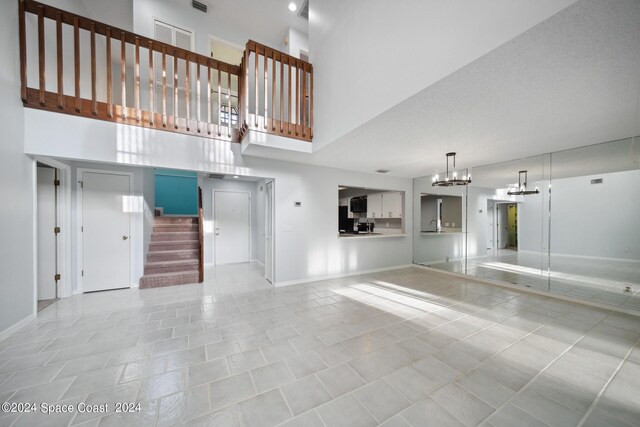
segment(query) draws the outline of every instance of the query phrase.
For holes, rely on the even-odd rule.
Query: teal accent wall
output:
[[[162,207],[165,215],[197,215],[198,211],[198,190],[197,173],[176,170],[162,169],[156,169],[155,174],[155,204],[156,208]]]

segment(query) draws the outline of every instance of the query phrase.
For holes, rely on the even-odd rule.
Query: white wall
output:
[[[276,262],[275,279],[278,284],[374,269],[410,264],[412,259],[412,239],[410,235],[393,237],[340,239],[337,235],[337,189],[339,185],[401,191],[411,194],[412,180],[381,175],[356,172],[242,156],[240,144],[220,141],[169,132],[165,132],[36,110],[25,110],[25,150],[29,153],[57,157],[139,166],[149,166],[250,176],[273,177],[275,181],[275,250]],[[409,231],[413,226],[412,198],[405,199],[405,225]],[[294,207],[295,200],[302,202],[302,207]]]
[[[310,2],[309,36],[311,59],[314,66],[314,123],[318,126],[314,131],[314,150],[327,144],[490,51],[575,2],[577,0],[496,0],[489,3],[468,0],[451,2],[431,0],[404,0],[400,8],[397,2],[385,0],[323,0]]]
[[[155,214],[155,174],[153,168],[146,168],[142,170],[143,190],[142,188],[143,198],[143,260],[146,261],[149,249],[149,244],[151,240],[151,235],[153,231],[154,218]]]
[[[256,182],[248,181],[225,180],[206,178],[199,178],[199,185],[202,189],[203,199],[203,213],[205,224],[205,249],[204,254],[205,260],[205,264],[215,264],[214,237],[214,231],[215,227],[213,215],[213,191],[217,190],[246,192],[250,193],[251,197],[250,210],[251,208],[251,260],[260,260],[259,255],[259,248],[262,247],[262,253],[264,253],[264,236],[260,232],[258,224],[260,217],[264,224],[264,196],[261,205]],[[263,256],[261,260],[265,260]]]
[[[34,275],[35,261],[34,198],[35,162],[24,154],[24,112],[20,99],[19,57],[17,40],[18,28],[18,2],[10,1],[3,3],[0,19],[0,50],[3,54],[3,63],[0,69],[0,125],[2,129],[2,137],[0,143],[0,178],[4,184],[0,190],[1,197],[3,202],[0,208],[0,220],[2,224],[2,237],[0,241],[0,269],[2,276],[0,283],[0,333],[35,312]]]
[[[255,260],[256,260],[264,264],[265,260],[265,245],[264,240],[266,236],[265,234],[266,196],[266,180],[262,179],[255,183],[256,189],[256,204],[258,208],[256,211],[256,232],[257,240],[255,256]]]
[[[640,260],[640,222],[637,217],[640,210],[640,170],[627,171],[552,180],[550,232],[550,249],[553,265],[553,255],[558,254],[635,260]],[[546,251],[546,237],[545,216],[546,203],[541,202],[544,192],[538,195],[526,196],[519,206],[519,228],[522,234],[520,240],[521,249],[536,251]],[[590,180],[602,177],[604,183],[592,185]]]
[[[303,33],[295,28],[289,28],[287,35],[288,42],[288,46],[283,46],[283,51],[287,52],[290,55],[299,58],[300,56],[300,52],[303,51],[309,54],[309,44],[308,35]]]

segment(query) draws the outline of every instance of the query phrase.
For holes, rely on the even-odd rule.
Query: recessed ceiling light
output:
[[[238,175],[234,175],[233,178],[235,179],[239,179],[239,176]]]
[[[297,4],[296,6],[295,2],[290,2],[288,6],[288,7],[290,11],[295,12],[297,9]]]

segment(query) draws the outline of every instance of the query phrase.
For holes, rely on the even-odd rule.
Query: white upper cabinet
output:
[[[367,195],[367,218],[382,218],[383,211],[382,206],[383,204],[382,199],[383,201],[382,193],[377,193],[375,194],[371,194]]]
[[[379,217],[386,218],[402,218],[403,210],[403,198],[401,192],[388,192],[382,194],[382,215]]]

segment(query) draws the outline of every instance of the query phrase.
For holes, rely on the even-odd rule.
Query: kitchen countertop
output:
[[[449,231],[421,231],[420,233],[423,235],[458,235],[463,233],[460,231],[451,232]]]
[[[361,233],[357,234],[349,233],[339,233],[338,236],[340,238],[378,238],[397,237],[401,237],[406,236],[406,233],[392,234],[387,234],[379,233],[373,232],[375,233]]]

